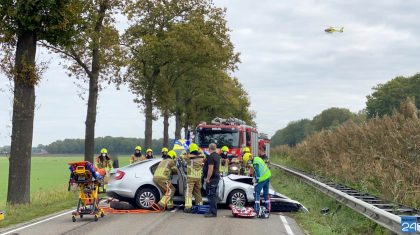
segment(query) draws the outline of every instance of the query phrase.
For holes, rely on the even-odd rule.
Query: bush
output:
[[[317,174],[333,178],[341,182],[355,186],[362,190],[376,193],[389,200],[396,201],[418,208],[420,204],[420,174],[418,174],[420,167],[420,121],[413,100],[408,100],[402,104],[399,112],[395,112],[391,115],[372,119],[364,124],[356,124],[350,121],[334,129],[321,131],[310,136],[294,148],[287,150],[274,149],[274,153],[287,151],[296,165],[303,169],[309,170]]]

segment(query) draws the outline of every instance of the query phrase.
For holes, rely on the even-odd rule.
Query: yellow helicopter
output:
[[[339,28],[337,27],[331,27],[331,26],[327,28],[324,30],[325,32],[331,34],[335,32],[343,33],[344,27]]]

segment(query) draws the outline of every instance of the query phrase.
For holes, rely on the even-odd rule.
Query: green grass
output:
[[[40,192],[53,189],[67,189],[67,185],[69,177],[68,162],[84,160],[82,155],[47,155],[49,156],[36,157],[32,157],[31,166],[31,193]],[[8,160],[4,157],[0,157],[0,207],[5,205],[7,195],[8,177]],[[122,156],[118,158],[120,166],[128,165],[129,161],[129,156]]]
[[[77,200],[77,194],[67,191],[69,176],[68,162],[84,160],[82,155],[48,155],[46,156],[40,156],[32,157],[31,164],[31,205],[26,205],[10,206],[6,204],[8,180],[8,174],[9,168],[8,159],[3,156],[0,157],[0,209],[6,212],[5,220],[0,221],[0,228],[10,225],[22,222],[38,217],[76,206]],[[119,156],[119,166],[129,165],[129,156]]]
[[[309,211],[309,213],[296,213],[292,215],[303,228],[308,233],[312,235],[331,235],[354,234],[385,234],[388,232],[380,226],[349,208],[337,202],[329,197],[310,186],[274,167],[271,168],[273,174],[271,182],[276,189],[285,195],[288,196],[304,205]],[[337,210],[335,214],[323,215],[321,214],[321,210],[328,207],[332,213]],[[341,209],[336,210],[341,206]]]

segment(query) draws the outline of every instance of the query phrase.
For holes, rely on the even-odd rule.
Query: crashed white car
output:
[[[106,191],[107,195],[122,201],[126,201],[136,205],[141,208],[146,209],[151,209],[153,204],[158,202],[163,194],[153,181],[153,174],[162,158],[157,159],[152,159],[140,162],[110,171],[110,179]],[[251,177],[234,175],[232,174],[221,178],[219,185],[219,204],[243,206],[254,201],[254,187]],[[298,202],[290,199],[270,189],[270,195],[271,199],[272,211],[296,211],[301,209],[302,205]],[[174,201],[184,203],[184,196],[186,188],[186,180],[185,169],[182,165],[180,160],[177,158],[177,168],[178,174],[173,174],[172,183],[176,190]],[[203,201],[207,201],[204,188],[202,191]]]

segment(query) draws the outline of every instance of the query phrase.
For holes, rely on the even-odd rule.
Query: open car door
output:
[[[176,161],[177,170],[178,172],[178,176],[176,180],[176,184],[179,186],[177,188],[179,195],[184,196],[185,194],[186,189],[187,185],[187,178],[186,173],[184,167],[180,158],[177,158]],[[175,180],[174,178],[173,180]]]
[[[218,185],[218,197],[219,201],[222,201],[224,197],[225,188],[224,177],[221,177]]]

